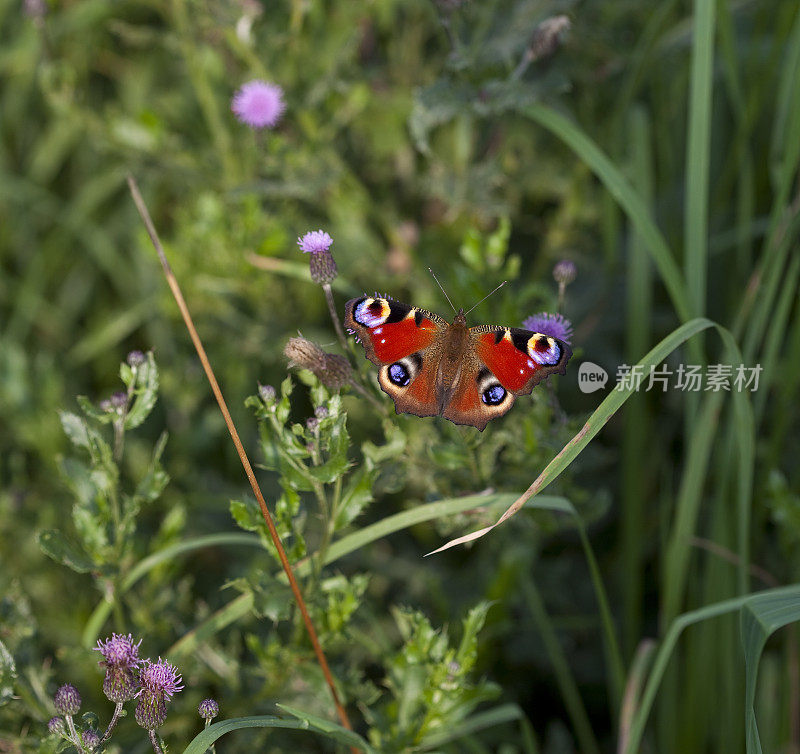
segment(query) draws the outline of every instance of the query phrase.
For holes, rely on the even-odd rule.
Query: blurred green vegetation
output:
[[[800,160],[800,10],[796,1],[388,0],[373,3],[0,0],[0,649],[0,747],[9,751],[54,751],[45,731],[55,687],[70,681],[104,723],[110,714],[92,644],[115,630],[143,638],[142,653],[176,661],[186,680],[161,733],[180,752],[201,728],[195,705],[209,695],[219,700],[222,718],[282,714],[275,704],[334,720],[330,698],[263,535],[238,459],[127,189],[126,175],[137,177],[264,490],[294,557],[310,556],[298,573],[356,731],[380,751],[610,752],[629,740],[663,754],[746,751],[755,751],[754,718],[764,751],[800,752],[800,664],[795,628],[776,629],[799,618],[795,590],[747,602],[748,592],[799,583],[800,503],[798,405],[800,334],[797,171]],[[285,342],[298,331],[333,352],[338,348],[323,294],[310,280],[294,239],[318,227],[334,236],[336,302],[373,289],[446,315],[448,307],[426,268],[433,267],[456,304],[468,308],[505,279],[510,284],[477,307],[470,320],[519,326],[525,316],[560,305],[551,268],[564,257],[578,266],[561,310],[575,325],[574,358],[565,377],[537,389],[482,434],[435,419],[395,416],[387,397],[374,389],[385,413],[349,390],[328,391],[305,372],[286,380]],[[608,395],[619,365],[632,364],[697,316],[719,323],[670,353],[666,363],[763,365],[759,390],[738,402],[723,394],[648,391],[632,396],[546,493],[475,545],[421,559],[446,539],[489,524],[526,489]],[[118,366],[132,349],[154,353],[159,381],[141,389],[157,402],[143,425],[124,427],[124,447],[114,456],[115,424],[95,406],[120,388]],[[255,77],[283,86],[288,109],[276,130],[253,133],[229,112],[234,90]],[[303,731],[250,729],[227,734],[220,751],[331,751],[339,744]],[[316,468],[314,441],[335,459],[319,490],[279,464],[280,448]],[[610,373],[609,390],[585,395],[578,388],[577,369],[587,359]],[[146,738],[128,717],[108,750],[146,751]],[[543,51],[542,21],[564,14],[572,26]],[[280,422],[256,397],[259,382],[278,388]],[[364,385],[375,379],[358,348],[349,353]],[[330,410],[314,438],[305,422],[321,404]],[[123,522],[97,502],[115,497],[131,516]]]

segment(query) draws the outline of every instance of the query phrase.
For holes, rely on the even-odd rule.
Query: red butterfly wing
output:
[[[397,413],[410,413],[420,416],[438,415],[441,410],[436,385],[438,358],[437,349],[428,350],[444,332],[449,324],[437,315],[385,298],[362,297],[348,301],[346,305],[345,326],[355,333],[364,347],[368,359],[381,367],[378,377],[380,386],[394,401]]]
[[[517,395],[530,393],[533,387],[543,379],[554,373],[565,374],[567,362],[572,354],[570,347],[563,341],[543,334],[516,328],[510,328],[483,326],[469,329],[475,335],[474,344],[477,356],[495,376],[504,388]]]
[[[446,322],[432,313],[399,302],[384,298],[361,297],[347,302],[346,307],[345,325],[355,333],[364,345],[367,357],[377,365],[390,364],[430,346],[440,330],[447,326]]]

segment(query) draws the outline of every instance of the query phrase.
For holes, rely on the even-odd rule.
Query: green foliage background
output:
[[[789,624],[800,617],[798,591],[800,334],[797,171],[800,154],[800,15],[796,1],[535,1],[223,2],[0,2],[0,742],[7,751],[56,751],[45,731],[55,687],[73,682],[104,725],[110,713],[91,645],[114,630],[141,637],[143,654],[177,662],[186,681],[160,734],[180,752],[201,729],[196,704],[209,694],[220,702],[222,719],[279,715],[226,735],[219,751],[331,751],[350,739],[325,727],[335,714],[216,406],[127,190],[127,173],[139,181],[233,414],[287,543],[357,733],[378,751],[596,752],[623,749],[672,753],[800,750],[798,639]],[[561,310],[575,324],[575,356],[566,377],[540,388],[482,434],[438,420],[394,416],[358,349],[348,355],[384,412],[348,389],[330,392],[308,373],[288,375],[282,347],[297,332],[340,353],[322,292],[311,281],[294,239],[320,226],[334,237],[336,304],[375,288],[442,314],[448,309],[426,268],[432,266],[457,304],[469,308],[502,280],[510,283],[472,313],[473,321],[517,325],[530,314],[560,306],[551,267],[565,257],[578,266]],[[577,366],[588,359],[615,373],[660,344],[668,363],[762,364],[760,389],[736,402],[728,395],[649,391],[614,406],[578,389]],[[596,434],[546,492],[476,545],[421,559],[443,541],[493,522],[587,421]],[[234,120],[229,101],[238,86],[256,77],[284,87],[287,112],[276,130],[256,133]],[[154,352],[145,374],[121,373],[139,413],[123,427],[92,406],[123,387],[116,372],[131,349]],[[525,59],[536,25],[559,13],[572,21],[561,50],[544,60]],[[123,720],[108,750],[145,751],[146,738],[130,718]],[[274,406],[254,397],[259,382],[277,387]],[[321,404],[329,411],[315,430],[305,424]],[[319,735],[290,728],[303,716]]]

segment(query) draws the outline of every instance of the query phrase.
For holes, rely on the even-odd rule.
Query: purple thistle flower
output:
[[[541,333],[559,339],[570,345],[573,332],[572,325],[569,320],[564,317],[560,314],[553,314],[545,312],[541,312],[524,320],[522,324],[523,328],[535,332]]]
[[[556,282],[565,286],[570,283],[576,278],[577,272],[576,264],[569,260],[561,260],[553,267],[553,276]]]
[[[252,80],[241,86],[232,99],[231,108],[239,121],[255,129],[272,128],[277,124],[284,112],[286,106],[283,100],[283,91],[280,86],[260,80]]]
[[[206,721],[210,721],[219,714],[219,704],[213,699],[208,699],[202,700],[198,707],[198,712],[201,718],[205,719]]]
[[[275,388],[271,385],[259,385],[259,394],[261,398],[264,402],[269,404],[274,402],[276,398],[276,392]]]
[[[54,696],[54,705],[56,709],[60,714],[69,715],[75,715],[79,711],[81,703],[81,698],[79,693],[73,685],[69,684],[63,684],[56,692]]]
[[[139,677],[140,688],[136,695],[138,697],[145,695],[169,699],[175,693],[185,688],[181,684],[182,679],[177,667],[159,657],[158,663],[147,659],[143,661]]]
[[[112,633],[112,637],[103,641],[98,640],[97,645],[93,650],[101,652],[105,659],[99,663],[103,665],[130,668],[137,666],[140,662],[138,655],[139,648],[141,640],[137,643],[133,643],[133,638],[131,634],[125,635]]]
[[[96,731],[91,729],[84,730],[81,735],[81,738],[84,745],[91,750],[100,743],[100,736]]]
[[[138,702],[135,711],[135,720],[139,726],[149,731],[154,731],[163,724],[166,719],[167,713],[165,701],[161,698],[143,695]]]
[[[296,241],[302,252],[311,254],[309,267],[312,280],[316,283],[322,285],[329,285],[336,277],[338,273],[337,267],[329,249],[333,242],[332,236],[321,230],[308,232]]]
[[[57,734],[63,734],[66,729],[66,725],[63,718],[55,716],[51,718],[48,722],[47,726],[50,733]]]
[[[302,252],[315,254],[328,251],[333,242],[332,238],[327,232],[320,230],[308,232],[297,240],[298,245]]]
[[[103,684],[103,690],[108,699],[117,703],[128,701],[133,698],[136,692],[136,679],[133,671],[140,663],[138,653],[141,642],[135,643],[131,634],[125,635],[113,633],[111,638],[104,641],[98,641],[98,646],[93,650],[101,652],[104,658],[99,664],[106,667],[106,673]]]
[[[127,363],[132,367],[137,367],[141,365],[145,362],[145,356],[143,352],[139,350],[132,350],[127,356]]]
[[[135,719],[140,726],[151,731],[161,726],[166,718],[166,703],[173,694],[183,689],[182,680],[177,667],[160,658],[156,663],[147,658],[142,662],[139,677],[140,688],[135,695],[138,699],[135,715]]]

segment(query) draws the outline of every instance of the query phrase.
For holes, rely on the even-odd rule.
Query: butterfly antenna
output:
[[[429,271],[438,285],[442,291],[446,299],[456,313],[457,311],[451,300],[447,293],[430,267],[429,266]]]
[[[485,296],[465,313],[466,315],[470,312],[493,294],[507,283],[509,281],[504,281],[499,285],[495,289]]]

